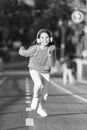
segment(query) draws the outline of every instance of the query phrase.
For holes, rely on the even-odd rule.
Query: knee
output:
[[[42,88],[42,84],[38,83],[40,84],[35,84],[34,89],[34,97],[39,97],[40,96],[40,92]]]
[[[42,88],[43,84],[39,82],[40,83],[34,84],[35,87],[39,89]]]

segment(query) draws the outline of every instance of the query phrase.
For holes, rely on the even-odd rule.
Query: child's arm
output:
[[[55,45],[52,45],[49,49],[48,53],[49,57],[49,60],[52,67],[55,66],[56,60],[56,49]]]
[[[18,53],[19,53],[19,55],[27,57],[29,57],[33,56],[37,49],[37,47],[35,46],[30,47],[27,49],[26,49],[22,46],[21,46]]]

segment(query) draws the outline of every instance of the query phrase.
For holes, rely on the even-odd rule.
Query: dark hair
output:
[[[42,29],[38,31],[37,36],[36,38],[40,38],[40,36],[42,33],[46,33],[50,36],[48,37],[53,37],[51,31],[47,29]]]

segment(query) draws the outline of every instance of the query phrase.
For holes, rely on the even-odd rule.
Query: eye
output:
[[[44,33],[42,33],[40,37],[42,39],[47,39],[45,40],[49,39],[49,38],[48,34]]]

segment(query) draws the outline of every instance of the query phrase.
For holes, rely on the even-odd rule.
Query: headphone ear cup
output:
[[[41,39],[37,38],[37,43],[40,43],[40,40]]]
[[[50,42],[54,41],[53,40],[52,36],[50,39]]]

